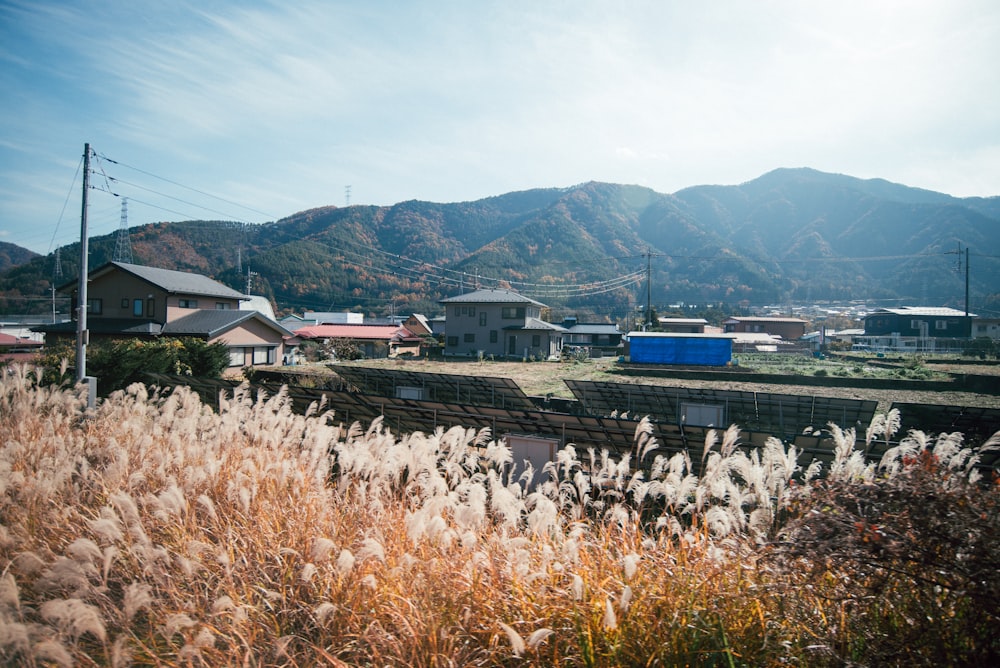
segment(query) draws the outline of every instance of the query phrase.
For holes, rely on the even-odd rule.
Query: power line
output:
[[[276,220],[279,218],[273,215],[228,199],[217,196],[212,194],[180,183],[116,160],[110,158],[102,154],[98,154],[98,158],[165,182],[220,201],[228,203],[241,208],[264,216],[270,220]]]

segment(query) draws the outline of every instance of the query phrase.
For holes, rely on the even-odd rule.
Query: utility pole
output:
[[[965,250],[965,315],[967,319],[970,315],[969,298],[969,274],[970,270],[969,265],[969,247],[967,246]]]
[[[964,253],[965,255],[965,292],[964,303],[965,317],[968,318],[970,314],[970,306],[969,302],[970,298],[970,294],[969,290],[970,284],[969,251],[969,246],[966,246]],[[958,269],[961,270],[962,256],[961,242],[959,242],[957,251],[946,251],[945,254],[956,254],[958,257]]]
[[[91,149],[89,143],[85,143],[85,150],[83,158],[83,175],[81,217],[80,266],[77,308],[78,312],[77,339],[76,379],[78,383],[84,381],[86,377],[86,351],[89,335],[87,328],[88,291],[88,238],[87,223]]]
[[[55,288],[63,279],[61,264],[61,249],[57,247],[54,258],[55,262],[53,278],[51,285],[52,301],[52,323],[55,325],[57,316],[55,298]]]
[[[644,331],[645,331],[652,326],[651,317],[652,312],[651,309],[651,258],[652,254],[647,250],[646,258],[647,257],[646,279],[647,285],[647,307],[644,319]]]

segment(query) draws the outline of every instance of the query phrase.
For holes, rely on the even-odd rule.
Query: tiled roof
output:
[[[246,299],[245,295],[219,282],[200,274],[158,268],[119,262],[110,262],[89,273],[90,281],[115,269],[131,274],[169,293],[178,294],[186,294],[233,299]],[[75,280],[60,286],[59,290],[63,291],[79,282]]]
[[[703,318],[684,318],[662,317],[658,318],[659,323],[666,324],[693,324],[695,325],[700,324],[702,325],[707,324],[707,320]]]
[[[211,338],[219,335],[249,320],[256,319],[270,327],[284,336],[292,336],[291,332],[257,311],[244,311],[232,309],[202,309],[194,311],[190,314],[167,323],[162,327],[162,334],[176,336],[205,336]]]
[[[8,347],[13,346],[40,346],[44,344],[42,342],[33,340],[28,338],[19,337],[0,332],[0,346]]]
[[[530,317],[525,319],[524,324],[512,325],[504,327],[503,330],[535,330],[561,332],[567,331],[564,327],[535,318]]]
[[[330,324],[310,326],[298,329],[294,333],[299,337],[311,339],[342,338],[360,340],[389,340],[395,338],[409,338],[413,336],[406,328],[396,325]]]
[[[596,323],[580,323],[568,328],[567,331],[572,334],[619,334],[621,333],[616,324]]]
[[[439,302],[444,304],[461,303],[473,303],[480,304],[484,303],[511,304],[531,304],[541,307],[545,307],[542,303],[510,290],[502,289],[483,289],[453,297],[442,299]]]
[[[912,307],[906,306],[895,308],[881,308],[874,312],[868,314],[868,317],[887,312],[898,315],[909,316],[964,317],[966,312],[947,307]]]
[[[805,323],[806,321],[798,318],[788,317],[780,317],[750,316],[746,317],[742,316],[737,317],[735,316],[726,320],[725,323],[746,322],[761,322],[784,323]]]
[[[154,336],[160,334],[161,325],[155,321],[120,318],[88,317],[87,322],[87,330],[93,334],[120,334],[138,336]],[[37,332],[66,333],[76,332],[78,325],[76,321],[64,321],[59,323],[36,326],[31,329]]]

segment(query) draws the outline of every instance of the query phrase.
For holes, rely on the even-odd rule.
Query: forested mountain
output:
[[[255,226],[206,221],[154,224],[131,229],[131,245],[135,262],[208,274],[241,290],[251,278],[253,292],[271,296],[280,311],[357,309],[381,315],[412,312],[439,313],[438,299],[480,286],[507,285],[561,310],[616,317],[646,300],[645,271],[651,274],[650,295],[654,304],[715,302],[764,304],[774,302],[867,299],[886,304],[964,305],[964,272],[957,272],[960,248],[971,247],[971,308],[998,309],[1000,298],[1000,197],[962,199],[879,180],[864,180],[805,169],[780,169],[738,186],[699,186],[664,195],[643,187],[590,182],[569,188],[536,189],[469,202],[442,204],[409,200],[392,206],[323,207],[300,212],[273,223]],[[48,294],[54,257],[38,257],[0,273],[0,309],[19,310],[14,301],[4,303],[3,296]],[[99,266],[114,254],[115,235],[91,239],[91,267]],[[62,249],[63,276],[74,276],[77,248]]]
[[[13,267],[26,263],[39,254],[11,243],[0,241],[0,272],[4,272]]]

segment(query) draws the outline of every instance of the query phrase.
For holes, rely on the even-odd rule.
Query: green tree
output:
[[[88,374],[97,377],[99,391],[103,396],[136,382],[148,382],[147,373],[167,373],[209,378],[218,378],[228,365],[229,355],[227,345],[220,343],[209,344],[198,338],[186,338],[134,339],[115,340],[92,345],[88,357],[87,368]]]

